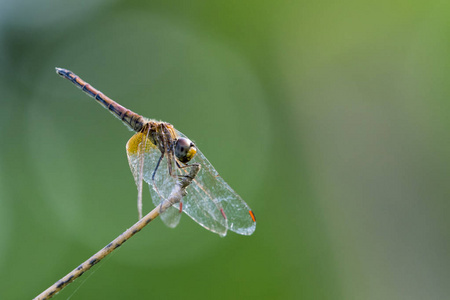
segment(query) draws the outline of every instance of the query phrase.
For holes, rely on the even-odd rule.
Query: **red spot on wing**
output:
[[[221,212],[225,220],[226,219],[227,219],[226,215],[223,209],[224,208],[220,208],[220,212]]]
[[[182,202],[180,202],[179,207],[179,212],[182,213]]]
[[[254,223],[255,221],[256,223],[256,219],[254,214],[250,209],[249,213]]]

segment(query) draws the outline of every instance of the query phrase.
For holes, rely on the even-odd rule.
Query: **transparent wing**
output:
[[[161,155],[160,151],[149,139],[145,137],[143,133],[136,133],[128,142],[126,147],[129,164],[138,189],[138,202],[142,202],[142,184],[144,180],[149,185],[152,201],[155,206],[158,206],[163,200],[167,199],[176,183],[176,179],[170,176],[167,169],[167,162],[166,157],[162,160],[155,176],[155,186],[153,185],[152,176],[154,170]],[[161,214],[161,218],[166,225],[173,228],[178,225],[181,215],[178,205],[174,205]],[[138,204],[139,210],[141,210],[142,206]]]
[[[224,181],[199,149],[193,161],[201,164],[200,172],[187,190],[187,194],[183,199],[182,210],[203,227],[222,236],[226,235],[228,229],[240,234],[249,235],[254,232],[256,225],[253,213],[249,207],[231,187]],[[139,193],[142,193],[142,181],[148,182],[153,203],[157,206],[169,196],[177,180],[168,173],[167,157],[163,158],[155,175],[155,184],[153,186],[152,175],[161,154],[157,147],[150,142],[142,133],[137,133],[127,142],[127,153],[129,162]],[[160,216],[168,227],[175,227],[179,222],[181,216],[179,204],[170,208]],[[188,168],[171,167],[179,175],[188,175]],[[181,132],[177,131],[178,136],[185,137]]]
[[[157,163],[162,153],[157,149],[157,151],[149,152],[145,160],[144,167],[145,172],[144,173],[144,181],[148,183],[153,205],[158,206],[163,201],[167,199],[170,195],[177,182],[177,178],[170,176],[166,156],[162,159],[155,175],[155,184],[153,186],[152,175]],[[177,226],[181,218],[181,212],[179,208],[179,204],[175,204],[167,209],[161,216],[162,220],[168,227],[173,228]],[[172,166],[172,170],[176,169],[176,167]]]
[[[197,152],[192,162],[197,162],[201,164],[200,171],[188,189],[188,193],[183,200],[183,211],[198,223],[208,229],[215,226],[226,226],[225,230],[228,229],[243,235],[251,235],[254,231],[256,227],[256,221],[253,213],[251,209],[233,189],[220,177],[218,173],[197,146]],[[228,222],[224,224],[224,217],[220,209],[222,208]],[[177,170],[185,174],[188,172],[186,168]],[[187,137],[178,130],[177,133],[180,137]],[[204,218],[206,213],[213,217]]]

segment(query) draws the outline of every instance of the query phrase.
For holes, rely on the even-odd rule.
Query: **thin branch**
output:
[[[200,164],[192,164],[189,175],[184,177],[180,177],[177,183],[174,187],[168,199],[162,203],[141,219],[135,224],[106,246],[91,257],[75,269],[59,280],[35,298],[33,300],[40,300],[49,299],[81,275],[130,238],[163,212],[174,204],[181,201],[182,197],[186,195],[186,189],[196,176],[200,169]]]

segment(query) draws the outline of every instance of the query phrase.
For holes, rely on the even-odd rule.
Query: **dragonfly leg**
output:
[[[179,169],[184,169],[189,168],[194,166],[198,166],[201,165],[197,163],[189,164],[185,164],[182,166],[180,165],[178,161],[176,161],[176,164]],[[176,175],[179,177],[183,177],[190,178],[190,176],[188,175]]]
[[[163,196],[160,193],[158,189],[156,184],[155,183],[155,177],[158,167],[159,169],[160,161],[161,163],[163,156],[164,158],[164,153],[162,153],[157,163],[152,175],[152,181],[153,187],[161,199],[161,203],[160,208],[162,207],[162,204],[165,200]],[[161,214],[161,211],[160,212]]]
[[[164,156],[164,153],[162,153],[160,157],[152,174],[152,180],[154,183],[154,177],[155,179],[156,172]]]

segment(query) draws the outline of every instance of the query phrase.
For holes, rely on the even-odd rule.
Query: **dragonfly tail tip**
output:
[[[62,68],[56,67],[55,66],[55,70],[57,74],[64,77],[64,74],[66,70]]]

